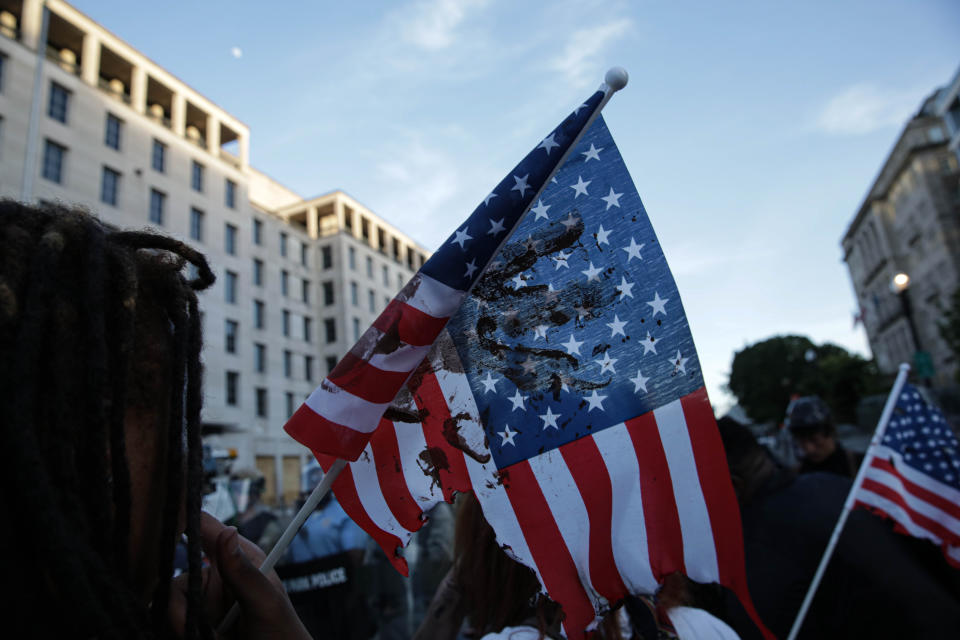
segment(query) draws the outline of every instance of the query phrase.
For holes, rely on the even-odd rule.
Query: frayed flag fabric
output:
[[[398,551],[422,525],[430,507],[463,491],[473,491],[503,550],[534,571],[550,598],[563,605],[565,635],[579,639],[609,608],[630,594],[653,594],[666,576],[678,571],[701,583],[719,583],[733,590],[766,637],[772,637],[757,617],[747,592],[739,512],[694,344],[674,280],[637,191],[602,117],[597,117],[439,336],[430,353],[389,406],[372,438],[332,485],[347,513],[379,542],[397,569],[406,574],[406,562]],[[471,245],[447,264],[447,288],[474,263]],[[474,238],[498,228],[497,219],[481,215],[457,232]],[[509,193],[512,179],[491,192],[491,204]],[[317,455],[326,469],[334,458]]]
[[[947,561],[960,569],[960,443],[942,413],[924,398],[920,391],[909,384],[904,384],[881,442],[873,446],[863,481],[856,495],[856,505],[893,520],[901,533],[929,540],[941,547]]]

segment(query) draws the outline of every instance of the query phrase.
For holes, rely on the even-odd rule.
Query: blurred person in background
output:
[[[830,410],[818,396],[804,396],[792,401],[788,409],[787,424],[795,444],[801,455],[799,473],[826,472],[852,478],[857,474],[863,456],[849,451],[837,440],[836,430]]]
[[[276,514],[261,501],[267,480],[259,470],[244,469],[234,472],[231,476],[231,489],[238,512],[236,519],[238,531],[244,537],[252,541],[266,553],[270,552],[283,533],[283,529]]]

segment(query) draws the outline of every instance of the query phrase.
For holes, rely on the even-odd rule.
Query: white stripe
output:
[[[381,418],[389,403],[372,403],[341,389],[325,378],[320,386],[312,392],[305,402],[310,409],[328,420],[363,433],[369,433],[375,430]]]
[[[404,479],[409,492],[422,511],[427,511],[444,498],[442,492],[433,480],[424,473],[417,463],[420,454],[428,449],[423,430],[423,426],[419,423],[411,423],[393,422],[397,438],[400,462]]]
[[[883,445],[878,445],[874,450],[874,455],[878,458],[892,461],[896,469],[908,480],[942,497],[952,503],[960,505],[960,491],[949,485],[945,484],[907,464],[903,459],[900,453]]]
[[[405,547],[408,542],[412,533],[401,525],[395,518],[386,501],[380,486],[371,445],[368,443],[358,460],[350,463],[350,467],[358,496],[363,509],[376,526],[382,530],[397,536]]]
[[[911,535],[915,537],[927,539],[932,541],[939,545],[943,542],[937,535],[915,523],[901,506],[878,494],[868,491],[861,491],[857,496],[857,500],[861,502],[881,510],[897,522]]]
[[[699,476],[680,399],[654,410],[654,414],[670,473],[677,505],[683,540],[684,562],[688,575],[694,580],[702,582],[719,582],[719,571],[711,524],[699,480]]]
[[[650,565],[641,487],[639,465],[632,441],[625,425],[621,423],[592,435],[610,475],[613,499],[612,510],[611,540],[614,559],[621,577],[631,594],[654,594],[658,586]]]
[[[589,570],[589,515],[578,487],[558,448],[531,458],[527,461],[537,481],[570,555],[576,567],[581,581],[596,610],[606,605],[605,599],[593,588]]]
[[[864,476],[890,488],[900,495],[912,510],[940,524],[960,537],[960,521],[941,509],[909,492],[901,479],[888,471],[871,466],[867,470]],[[863,487],[862,491],[870,491]]]
[[[389,353],[373,353],[368,360],[369,364],[383,371],[400,372],[411,372],[419,365],[429,352],[431,345],[421,346],[413,346],[402,343],[399,347]]]
[[[465,295],[465,291],[452,288],[420,272],[413,277],[412,282],[420,280],[419,284],[411,297],[404,302],[408,305],[436,318],[448,318],[454,314],[459,307]]]
[[[948,557],[952,559],[955,563],[960,564],[960,546],[949,546],[945,552]]]

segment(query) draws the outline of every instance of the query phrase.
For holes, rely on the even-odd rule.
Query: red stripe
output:
[[[774,637],[761,620],[752,602],[747,585],[741,520],[735,493],[731,481],[722,442],[705,389],[702,388],[680,399],[685,418],[702,490],[712,528],[718,563],[720,583],[728,587],[737,595],[748,614],[767,639]]]
[[[627,430],[633,442],[640,469],[640,483],[647,534],[651,568],[657,581],[661,583],[665,576],[678,571],[685,573],[682,534],[670,472],[653,414],[650,412],[626,422]]]
[[[893,465],[891,461],[875,457],[872,459],[871,466],[880,469],[898,477],[903,483],[907,491],[923,501],[927,502],[955,518],[960,520],[960,506],[945,498],[914,482],[906,477]]]
[[[863,478],[862,489],[881,496],[900,506],[906,513],[913,523],[940,538],[942,542],[955,545],[960,543],[960,536],[951,531],[942,524],[925,515],[915,511],[898,491],[886,485],[869,478]],[[891,518],[896,519],[892,514],[888,514]],[[883,508],[870,505],[874,508]]]
[[[422,512],[416,501],[410,493],[403,473],[395,425],[389,420],[383,417],[370,443],[374,458],[379,485],[388,506],[399,524],[410,531],[417,531],[423,524],[420,518]],[[406,464],[413,464],[411,460]]]
[[[418,372],[424,372],[420,377],[420,381],[413,393],[418,408],[424,417],[422,423],[425,440],[428,447],[427,451],[445,500],[449,502],[453,500],[455,491],[463,492],[472,490],[472,486],[463,456],[463,452],[450,444],[444,434],[444,429],[451,429],[457,419],[452,418],[442,390],[434,373],[430,372],[428,360]]]
[[[447,323],[449,317],[437,318],[394,298],[372,325],[385,334],[413,346],[424,346],[432,344]]]
[[[284,430],[298,442],[314,451],[351,461],[358,459],[366,445],[371,435],[331,421],[318,414],[305,404],[302,404],[284,426]]]
[[[589,562],[590,580],[594,588],[605,598],[611,602],[616,602],[626,596],[628,591],[623,582],[617,569],[612,549],[612,513],[613,490],[608,469],[593,437],[584,437],[562,446],[559,450],[579,490],[588,513],[589,523]]]
[[[347,353],[334,369],[328,376],[329,380],[339,388],[366,401],[377,404],[390,403],[410,375],[411,371],[395,372],[380,369],[352,353]]]
[[[574,640],[585,637],[583,631],[594,618],[594,608],[582,584],[575,564],[568,550],[539,485],[527,461],[523,461],[500,470],[500,474],[520,527],[550,597],[561,605],[565,614],[564,625],[568,638]]]

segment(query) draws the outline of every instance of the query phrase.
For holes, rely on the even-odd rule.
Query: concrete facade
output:
[[[205,399],[203,417],[206,442],[238,451],[237,467],[259,467],[267,477],[268,496],[292,501],[299,488],[300,470],[310,454],[281,431],[285,421],[354,342],[356,330],[362,332],[425,260],[429,251],[340,190],[308,200],[250,166],[248,127],[67,3],[47,0],[47,47],[41,46],[45,4],[40,0],[0,1],[0,198],[77,203],[118,227],[154,227],[189,243],[206,255],[219,281],[200,297],[204,328]]]
[[[938,324],[943,310],[960,283],[960,175],[956,154],[951,152],[947,125],[936,109],[942,88],[928,98],[902,131],[841,242],[848,270],[872,351],[882,372],[893,373],[900,362],[912,362],[914,352],[919,349],[929,352],[933,360],[936,384],[950,384],[959,365],[940,335]],[[911,281],[904,294],[912,312],[916,334],[915,342],[900,296],[890,285],[897,273],[906,273]]]

